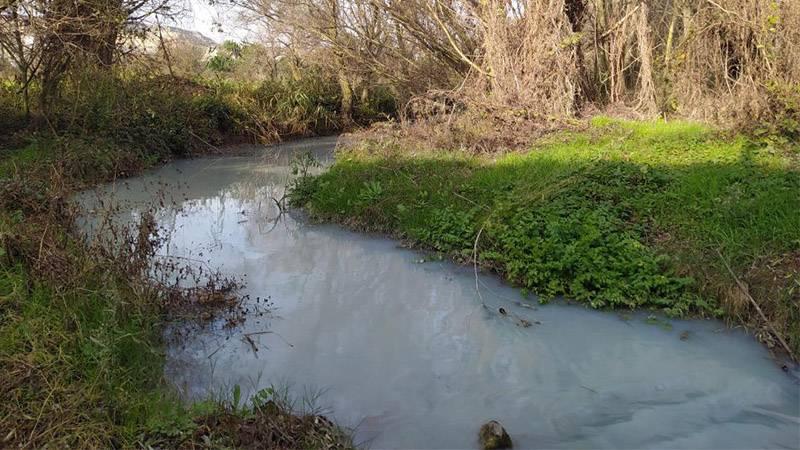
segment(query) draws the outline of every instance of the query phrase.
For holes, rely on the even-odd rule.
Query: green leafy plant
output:
[[[364,183],[363,188],[359,192],[357,196],[358,201],[362,204],[370,204],[376,202],[380,198],[383,193],[383,189],[381,183],[376,180],[368,181]]]
[[[238,411],[241,405],[241,386],[237,384],[233,387],[231,403],[231,408],[234,413]]]

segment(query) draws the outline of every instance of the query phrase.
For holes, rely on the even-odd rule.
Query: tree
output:
[[[41,60],[41,47],[37,41],[30,36],[30,23],[28,19],[29,15],[25,9],[26,3],[16,1],[10,2],[0,9],[0,48],[10,59],[16,72],[16,78],[23,98],[26,117],[30,117],[30,85],[37,74]]]
[[[41,106],[46,109],[57,92],[61,81],[70,68],[85,64],[109,69],[115,62],[120,49],[120,38],[122,33],[143,28],[147,19],[153,16],[171,14],[170,0],[7,0],[0,8],[0,45],[11,57],[19,73],[24,95],[28,95],[28,87],[35,78],[41,86]]]

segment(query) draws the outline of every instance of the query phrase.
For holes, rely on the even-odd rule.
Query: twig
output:
[[[270,197],[276,205],[279,210],[280,213],[283,214],[285,208],[283,205],[286,196],[284,193],[284,195],[280,200],[275,198],[276,197]]]
[[[222,149],[199,136],[191,130],[187,130],[188,134],[189,134],[211,148],[219,152],[222,152]]]
[[[280,334],[276,332],[272,331],[260,331],[262,332],[258,332],[246,333],[245,336],[249,338],[252,336],[255,336],[269,334],[273,334],[279,337],[284,343],[290,347],[294,348],[294,345],[290,343]]]
[[[732,15],[738,16],[739,15],[725,8],[718,3],[712,0],[707,0],[707,2],[727,14]]]
[[[429,11],[431,12],[433,17],[447,38],[451,46],[462,59],[464,61],[471,67],[484,76],[488,78],[493,78],[493,75],[485,71],[473,61],[461,50],[444,23],[440,18],[435,8],[438,8],[438,3],[436,7],[428,6]]]
[[[474,205],[484,209],[489,210],[489,209],[486,205],[482,205],[454,191],[453,194],[458,197],[469,202],[470,203]]]
[[[477,259],[477,249],[479,240],[484,229],[485,225],[480,228],[478,233],[474,242],[473,251],[473,261],[475,280],[475,287],[482,305],[486,308],[486,306],[479,288],[478,266]]]
[[[38,414],[34,425],[28,438],[28,442],[33,442],[36,430],[39,424],[45,408],[47,404],[52,396],[55,390],[46,379],[46,382],[50,388],[49,392],[42,405]]]
[[[779,341],[792,360],[793,361],[797,362],[797,359],[789,346],[783,338],[777,331],[771,323],[758,304],[751,295],[746,287],[735,274],[728,263],[722,255],[718,248],[716,251],[728,271],[735,281],[737,285],[742,292],[749,300],[764,321],[771,332]]]
[[[641,3],[627,13],[624,17],[617,22],[610,28],[600,36],[600,40],[602,40],[609,36],[612,33],[620,26],[631,16],[641,7]]]
[[[225,343],[219,346],[219,347],[206,357],[210,359],[212,357],[227,344]]]
[[[46,223],[45,228],[40,241],[39,246],[38,255],[37,259],[41,259],[42,255],[43,247],[43,243],[48,231],[49,223]]]
[[[242,340],[246,343],[249,344],[255,356],[257,357],[258,348],[252,338],[246,334],[245,334]]]

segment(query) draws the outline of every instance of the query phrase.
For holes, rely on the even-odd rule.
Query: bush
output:
[[[367,91],[366,97],[361,99],[356,108],[356,120],[361,123],[369,123],[384,120],[390,117],[395,117],[397,114],[397,100],[394,94],[389,87],[383,86],[377,86]]]
[[[298,80],[291,78],[281,78],[264,81],[253,93],[259,111],[265,119],[264,123],[268,123],[280,133],[304,135],[313,134],[322,134],[340,130],[342,125],[339,119],[339,106],[341,102],[341,98],[334,80],[318,74],[311,73]]]
[[[163,76],[150,77],[134,74],[123,75],[93,70],[71,73],[62,87],[61,96],[48,107],[49,120],[56,129],[75,134],[105,137],[119,144],[145,150],[149,153],[162,157],[187,154],[210,143],[219,143],[224,135],[236,132],[235,122],[231,119],[233,107],[229,106],[212,88],[192,81]]]
[[[25,116],[24,105],[21,97],[18,93],[20,86],[16,83],[12,81],[0,81],[0,134],[4,137],[21,129],[25,126],[27,121]]]
[[[754,134],[758,137],[769,142],[783,145],[800,142],[800,83],[787,83],[773,82],[767,86],[765,92],[767,107],[755,124]]]

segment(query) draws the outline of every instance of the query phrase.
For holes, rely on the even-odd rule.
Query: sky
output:
[[[185,13],[175,25],[181,28],[200,32],[217,42],[221,42],[228,39],[239,41],[247,40],[253,34],[238,20],[238,10],[228,5],[220,6],[210,5],[208,0],[183,0]],[[222,24],[221,30],[219,24]]]

